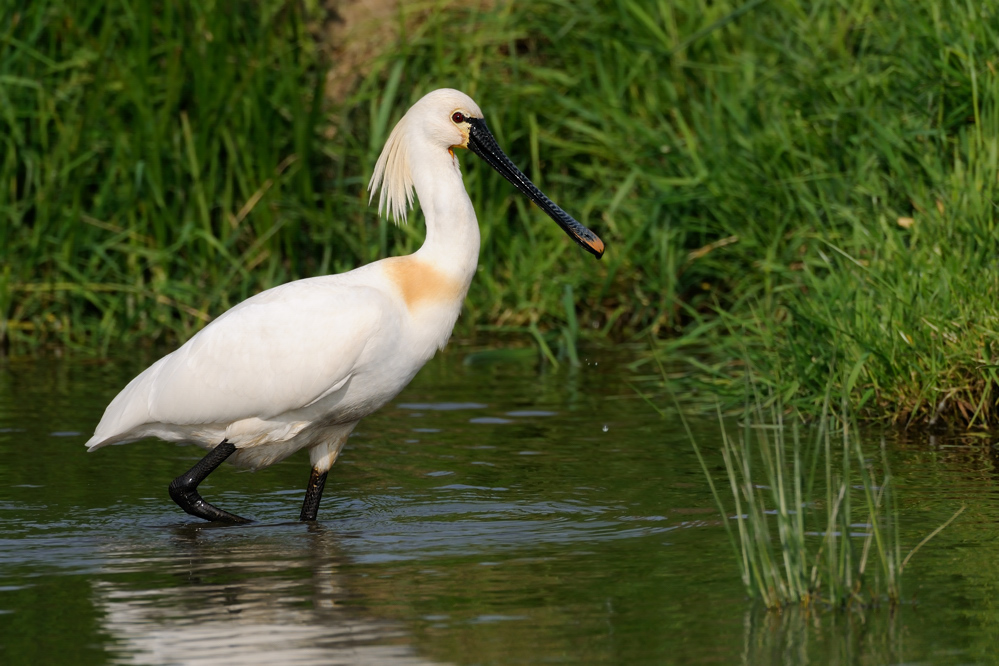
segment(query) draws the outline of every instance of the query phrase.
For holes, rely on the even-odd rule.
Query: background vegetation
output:
[[[396,230],[366,205],[365,185],[384,137],[409,104],[433,87],[459,87],[478,99],[502,145],[539,185],[609,243],[604,261],[595,263],[490,170],[465,156],[466,182],[484,228],[480,268],[458,331],[462,335],[552,331],[570,346],[575,340],[655,340],[674,390],[707,387],[712,394],[741,394],[746,367],[787,404],[815,412],[830,387],[851,396],[860,415],[933,422],[996,422],[997,253],[995,201],[999,166],[999,9],[986,2],[911,3],[898,0],[598,1],[463,4],[402,2],[392,15],[396,34],[367,58],[346,94],[325,95],[330,57],[322,8],[293,2],[9,3],[8,4],[0,13],[0,340],[21,351],[52,345],[105,353],[145,341],[168,345],[184,339],[225,308],[258,290],[297,277],[341,270],[419,246],[420,221]]]

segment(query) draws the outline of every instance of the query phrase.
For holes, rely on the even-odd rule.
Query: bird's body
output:
[[[171,485],[173,498],[188,512],[209,519],[239,519],[202,501],[195,486],[226,458],[238,466],[257,469],[279,461],[302,449],[308,449],[318,490],[311,485],[305,503],[314,502],[312,513],[303,508],[303,519],[314,519],[326,474],[356,423],[395,397],[450,336],[476,268],[480,236],[477,222],[452,147],[474,147],[480,110],[471,99],[456,90],[440,90],[423,97],[396,126],[376,166],[371,188],[382,187],[380,206],[403,220],[415,189],[426,218],[427,233],[424,245],[412,255],[384,259],[341,274],[303,279],[262,292],[231,308],[184,344],[132,380],[110,404],[88,444],[90,450],[149,437],[196,444],[216,452]]]
[[[379,261],[342,274],[305,279],[285,284],[255,295],[226,312],[179,349],[161,359],[137,377],[110,404],[91,441],[92,448],[149,437],[197,443],[210,449],[225,438],[238,448],[231,461],[238,466],[255,469],[277,462],[298,450],[327,441],[322,430],[333,428],[346,436],[357,421],[389,402],[449,338],[471,278],[449,276],[417,254]]]

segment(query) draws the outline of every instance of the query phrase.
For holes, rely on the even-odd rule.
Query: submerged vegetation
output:
[[[786,419],[778,403],[765,410],[759,397],[743,415],[740,434],[733,439],[722,419],[721,434],[726,489],[718,489],[695,437],[690,437],[719,509],[737,559],[742,580],[748,594],[774,611],[790,606],[866,609],[883,604],[895,605],[902,600],[902,575],[912,555],[964,511],[963,507],[903,556],[898,526],[898,510],[893,479],[883,447],[879,456],[873,457],[862,447],[856,428],[844,416],[831,413],[827,402],[814,436],[804,433],[797,415]]]
[[[768,422],[757,409],[736,441],[722,427],[722,452],[738,529],[734,541],[744,584],[751,596],[759,598],[768,608],[776,609],[791,604],[845,606],[869,606],[885,601],[896,604],[901,598],[902,561],[891,476],[883,457],[884,472],[879,480],[864,455],[858,440],[846,425],[836,434],[822,426],[812,444],[805,443],[797,421],[786,425],[781,414],[774,409]],[[726,517],[726,504],[713,487],[717,503]],[[771,534],[769,513],[775,515],[776,538]],[[765,479],[754,479],[753,468],[763,468]]]
[[[999,10],[989,3],[742,0],[662,2],[541,0],[531,3],[400,3],[392,19],[396,32],[366,59],[350,89],[328,96],[325,16],[309,3],[255,2],[72,3],[56,1],[6,4],[0,14],[0,323],[0,341],[23,351],[50,345],[104,352],[140,339],[169,344],[186,338],[216,314],[254,292],[289,279],[344,269],[419,246],[419,221],[398,230],[367,206],[365,186],[383,139],[406,107],[429,89],[452,85],[478,100],[500,141],[528,175],[609,244],[603,262],[593,262],[498,177],[463,157],[466,182],[482,224],[481,270],[472,287],[458,334],[515,335],[519,341],[572,348],[575,340],[654,340],[671,359],[672,388],[698,383],[741,401],[746,365],[761,385],[804,413],[819,414],[829,384],[849,396],[855,415],[904,421],[993,424],[999,421],[999,259],[995,204],[999,178]]]

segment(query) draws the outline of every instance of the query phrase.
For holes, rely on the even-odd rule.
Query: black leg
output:
[[[236,523],[247,523],[251,521],[220,509],[205,501],[197,491],[197,486],[237,449],[234,445],[224,440],[188,471],[172,481],[169,487],[170,496],[188,514],[210,521],[216,521]]]
[[[315,521],[328,472],[319,473],[314,467],[310,476],[310,478],[300,517],[300,521]]]

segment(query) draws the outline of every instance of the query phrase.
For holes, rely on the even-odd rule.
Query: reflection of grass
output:
[[[858,612],[825,616],[818,615],[805,608],[791,605],[777,614],[755,605],[745,609],[743,624],[743,643],[741,663],[745,665],[768,664],[892,664],[907,663],[905,647],[908,628],[899,613],[887,608],[877,612]]]
[[[899,537],[893,480],[883,446],[877,459],[868,458],[850,421],[831,412],[827,403],[814,437],[806,438],[796,417],[788,423],[778,400],[768,410],[759,399],[744,412],[741,430],[734,438],[722,421],[722,453],[732,504],[724,502],[696,440],[691,439],[723,517],[734,515],[735,533],[727,519],[724,523],[738,558],[742,580],[749,594],[773,610],[792,604],[866,607],[885,601],[894,604],[901,599],[901,576],[911,554],[953,519],[936,530],[903,559]]]

